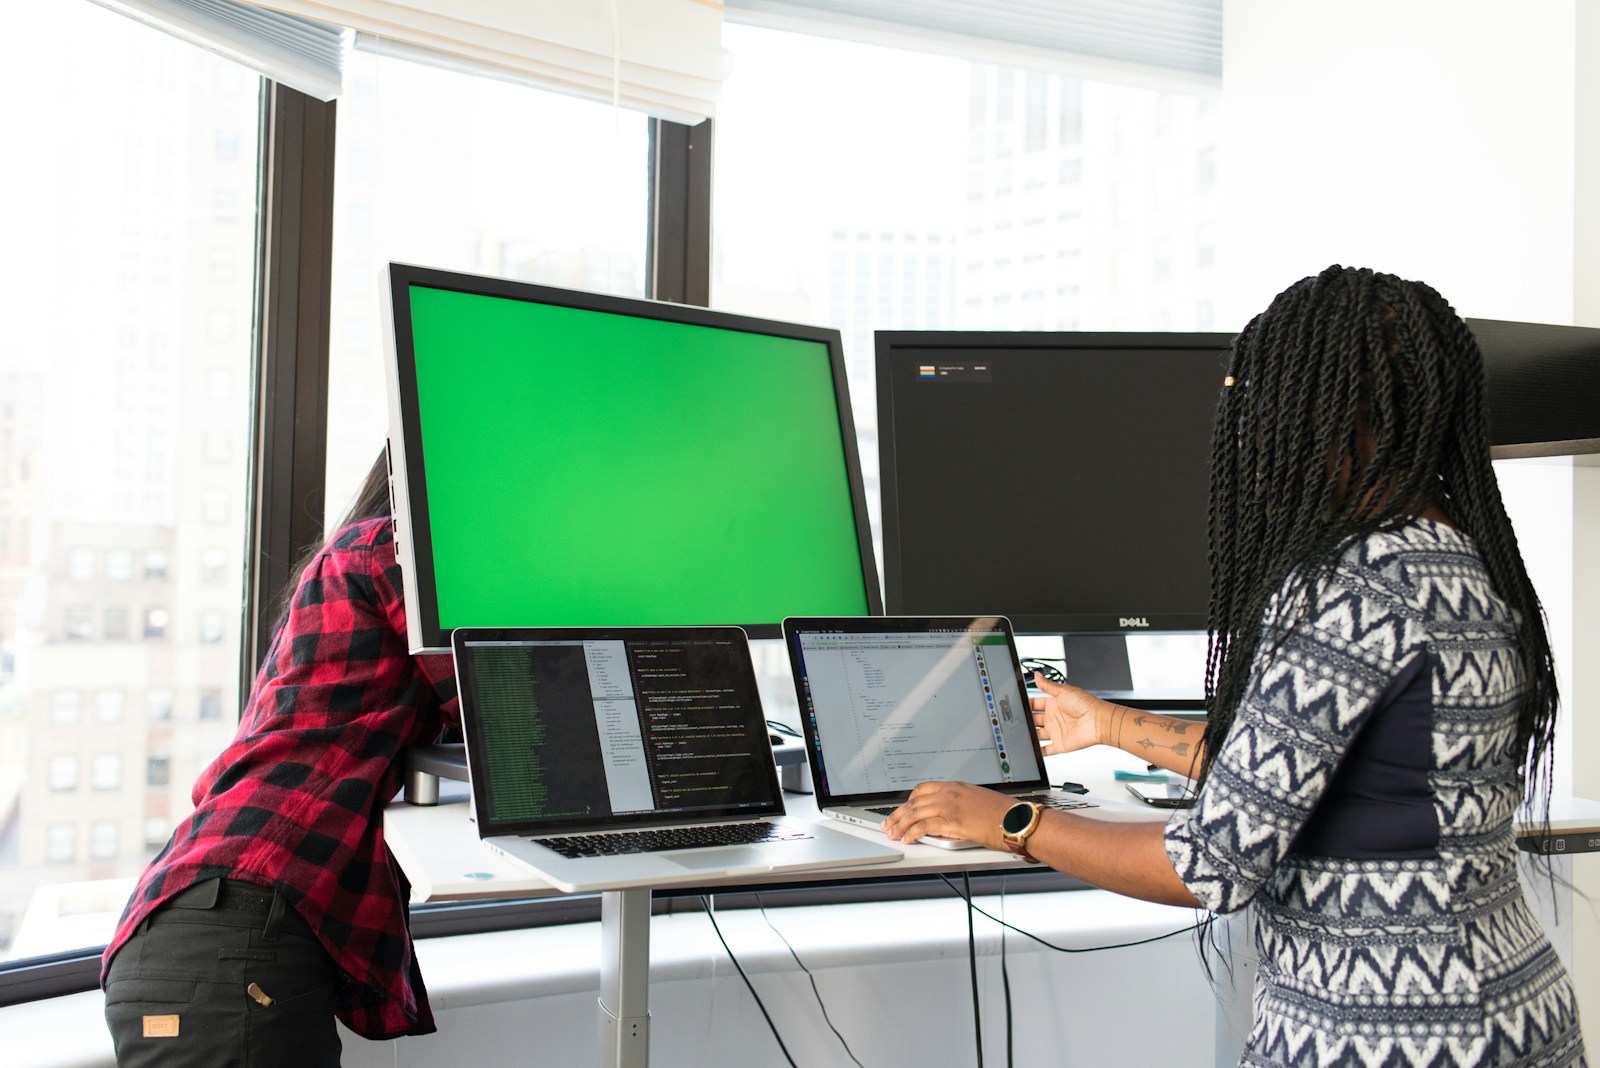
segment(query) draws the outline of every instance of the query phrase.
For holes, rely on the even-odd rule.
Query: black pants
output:
[[[303,919],[275,891],[234,880],[208,880],[178,895],[156,910],[114,957],[106,983],[106,1017],[121,1068],[338,1068],[341,1048],[334,1022],[335,994],[342,975]]]

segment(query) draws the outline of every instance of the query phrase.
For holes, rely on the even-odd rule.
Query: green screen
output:
[[[440,626],[775,624],[787,615],[867,614],[868,601],[828,347],[826,343],[412,285],[409,290],[428,535]],[[413,478],[413,522],[419,519]]]

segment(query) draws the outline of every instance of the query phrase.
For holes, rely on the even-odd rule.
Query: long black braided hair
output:
[[[1213,430],[1209,513],[1210,615],[1205,683],[1208,712],[1200,777],[1207,774],[1235,717],[1269,609],[1285,624],[1307,609],[1344,548],[1373,531],[1396,528],[1434,505],[1475,542],[1498,595],[1517,613],[1523,682],[1515,745],[1528,799],[1540,798],[1548,811],[1558,692],[1542,607],[1529,579],[1490,464],[1482,357],[1470,330],[1441,296],[1426,284],[1364,269],[1332,266],[1287,288],[1235,340]]]

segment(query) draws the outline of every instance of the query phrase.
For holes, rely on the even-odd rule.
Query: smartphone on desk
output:
[[[1172,782],[1127,782],[1127,789],[1142,802],[1155,807],[1168,808],[1188,808],[1194,803],[1195,793],[1186,783]]]

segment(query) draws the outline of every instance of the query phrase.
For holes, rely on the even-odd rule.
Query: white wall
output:
[[[1230,289],[1219,301],[1219,322],[1242,324],[1288,284],[1336,262],[1419,278],[1434,286],[1466,316],[1558,323],[1571,323],[1574,180],[1574,0],[1511,3],[1504,0],[1225,0],[1223,136],[1219,165],[1224,237],[1218,249]]]
[[[1574,596],[1577,606],[1574,623],[1574,645],[1581,653],[1573,664],[1573,696],[1578,700],[1574,749],[1585,756],[1574,769],[1575,791],[1586,797],[1600,798],[1600,657],[1593,655],[1600,650],[1600,456],[1581,457],[1574,469],[1574,505],[1577,551],[1574,563]],[[1576,24],[1576,53],[1586,61],[1577,63],[1575,183],[1574,324],[1600,328],[1600,193],[1600,94],[1600,4],[1581,4]],[[1600,881],[1592,889],[1600,899]]]

